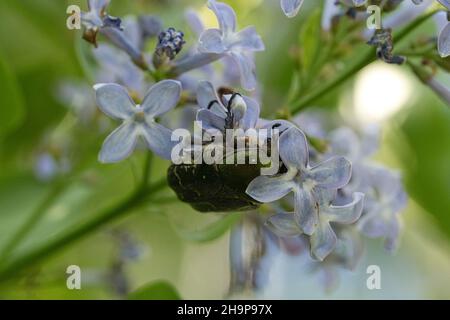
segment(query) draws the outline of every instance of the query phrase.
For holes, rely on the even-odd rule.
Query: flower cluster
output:
[[[174,146],[173,130],[179,128],[191,128],[201,121],[204,136],[210,137],[230,130],[234,133],[267,129],[280,131],[280,136],[265,135],[266,142],[275,141],[275,147],[270,150],[280,161],[275,174],[252,176],[249,181],[237,176],[238,184],[245,184],[241,195],[235,185],[220,181],[215,181],[221,190],[232,190],[237,202],[250,200],[256,207],[261,205],[271,213],[268,217],[262,214],[252,220],[260,238],[258,244],[276,239],[286,244],[294,243],[303,250],[291,250],[292,254],[308,252],[312,262],[328,270],[340,266],[354,268],[362,252],[363,236],[383,239],[386,249],[392,252],[397,248],[401,229],[401,214],[407,199],[399,174],[371,160],[378,147],[378,131],[351,128],[342,124],[330,126],[323,117],[304,112],[298,117],[283,114],[283,120],[260,119],[262,104],[256,72],[255,54],[265,50],[264,42],[254,26],[240,28],[234,10],[228,4],[212,0],[206,2],[218,21],[218,28],[206,28],[194,10],[188,10],[184,16],[192,32],[186,34],[175,27],[165,27],[159,19],[153,16],[115,18],[107,14],[109,0],[89,0],[89,10],[81,17],[85,27],[84,38],[95,45],[93,53],[98,65],[93,73],[95,101],[101,112],[121,123],[104,141],[98,159],[103,163],[114,163],[127,159],[137,147],[143,148],[165,159],[171,159]],[[398,18],[405,5],[428,8],[428,1],[388,1],[326,0],[321,26],[325,32],[330,32],[338,19],[348,18],[357,20],[369,4],[382,5],[390,15],[379,31],[359,32],[355,38],[359,40],[364,36],[369,44],[374,46],[378,58],[388,63],[401,64],[407,60],[395,54],[391,29],[394,25],[405,24],[405,19]],[[421,79],[450,102],[450,95],[447,88],[414,67],[412,62],[412,69]],[[438,40],[438,52],[443,57],[450,55],[450,25],[447,20]],[[288,18],[296,17],[303,4],[304,0],[281,0],[281,9]],[[248,280],[253,271],[243,270],[243,262],[236,258],[237,271],[233,281]],[[214,163],[210,171],[202,171],[205,167],[182,167],[186,171],[213,172],[214,179],[221,180],[223,172],[218,169],[219,163]],[[264,250],[255,246],[247,264],[256,265]],[[208,177],[203,176],[195,182],[209,193]],[[97,43],[97,32],[106,37],[110,44]],[[151,53],[145,51],[153,37],[157,45]],[[214,139],[201,142],[200,149],[215,143]],[[242,225],[234,233],[233,239],[241,237]],[[329,47],[329,56],[342,54]],[[174,121],[176,112],[183,112],[180,121]],[[450,2],[438,0],[449,11]],[[186,124],[186,119],[197,120],[196,124]],[[245,133],[243,139],[247,144],[251,137]],[[242,243],[237,242],[235,247],[242,251]],[[48,166],[48,159],[44,159],[43,167]],[[188,38],[190,33],[194,35],[195,41]],[[194,144],[190,139],[188,144],[191,148]],[[78,92],[77,96],[87,96]]]

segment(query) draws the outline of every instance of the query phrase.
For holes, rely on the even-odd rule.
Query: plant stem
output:
[[[357,60],[345,70],[342,72],[335,78],[316,90],[314,90],[310,93],[292,104],[290,108],[292,114],[298,113],[307,107],[312,103],[330,91],[336,88],[342,84],[363,68],[375,60],[375,55],[372,47],[367,47]],[[432,10],[411,22],[394,35],[394,39],[397,43],[419,27],[423,23],[435,14],[441,10]]]
[[[154,194],[162,189],[166,184],[165,178],[160,181],[146,188],[139,188],[123,201],[116,205],[103,211],[90,220],[77,226],[71,228],[65,232],[52,238],[42,245],[31,249],[23,255],[0,267],[0,282],[7,280],[28,266],[38,262],[56,253],[63,248],[73,243],[96,230],[100,227],[121,217],[132,210],[137,208],[146,200],[151,198]]]
[[[141,188],[145,188],[148,186],[149,182],[149,178],[151,170],[151,168],[153,160],[153,153],[149,152],[146,157],[143,170],[142,180],[141,184]]]
[[[17,246],[23,241],[26,236],[40,220],[47,210],[61,194],[63,194],[69,185],[68,183],[56,183],[42,201],[35,209],[32,213],[30,217],[26,220],[24,224],[20,226],[16,232],[7,243],[2,250],[0,257],[0,263],[4,261]]]

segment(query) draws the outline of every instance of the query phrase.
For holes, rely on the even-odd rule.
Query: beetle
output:
[[[259,207],[260,203],[249,196],[245,192],[248,185],[251,181],[260,175],[260,166],[251,164],[216,164],[212,165],[202,164],[183,164],[179,165],[171,165],[168,170],[168,184],[174,190],[181,201],[189,203],[196,210],[202,212],[212,212],[245,211],[255,209]]]
[[[172,164],[168,170],[167,177],[169,186],[174,190],[180,200],[189,204],[195,209],[201,212],[214,212],[245,211],[258,208],[261,203],[248,196],[245,191],[250,182],[261,174],[262,164],[227,164],[223,161],[224,164]],[[225,110],[225,129],[233,129],[235,119],[232,106],[235,99],[242,96],[227,88],[222,88],[218,90],[219,99],[223,101],[224,94],[230,96]],[[208,110],[215,104],[221,105],[218,100],[214,100],[209,103]],[[237,152],[235,148],[235,156]]]

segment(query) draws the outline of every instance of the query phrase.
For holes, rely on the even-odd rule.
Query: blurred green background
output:
[[[67,229],[95,217],[98,211],[126,196],[136,183],[136,173],[144,159],[143,153],[136,153],[131,159],[117,165],[99,165],[96,160],[97,152],[106,134],[86,128],[78,129],[70,139],[65,136],[65,128],[73,119],[67,116],[68,107],[58,102],[56,91],[61,80],[75,78],[89,83],[76,55],[81,32],[66,29],[66,9],[69,4],[77,4],[85,9],[85,1],[33,0],[3,0],[0,6],[0,251],[18,228],[30,217],[34,209],[51,190],[51,184],[37,181],[33,171],[37,154],[55,140],[77,146],[70,156],[73,161],[81,161],[81,176],[67,178],[71,183],[28,236],[11,254],[10,259],[17,258]],[[400,251],[394,257],[384,253],[380,241],[371,241],[358,270],[341,278],[339,289],[329,294],[310,276],[285,257],[276,262],[276,271],[263,297],[276,298],[450,298],[450,108],[404,69],[415,96],[394,115],[383,121],[382,147],[376,159],[402,172],[410,199],[404,218],[404,232]],[[171,191],[163,191],[160,201],[126,216],[78,241],[39,263],[32,263],[18,276],[0,281],[0,299],[60,299],[99,299],[120,297],[117,287],[123,280],[114,278],[119,242],[117,232],[130,233],[143,252],[140,259],[126,265],[122,273],[130,292],[157,281],[172,284],[183,298],[223,298],[227,292],[229,274],[227,225],[236,222],[235,216],[211,231],[206,227],[220,220],[216,215],[203,215],[174,200]],[[263,111],[277,108],[288,91],[293,68],[287,48],[298,40],[298,31],[309,12],[308,7],[297,19],[288,20],[282,14],[277,1],[230,1],[236,9],[241,26],[254,24],[263,36],[267,50],[258,55],[257,68],[264,95]],[[188,7],[201,8],[205,1],[175,1],[114,1],[109,11],[116,16],[147,13],[160,15],[168,26],[186,29],[182,11]],[[342,107],[354,88],[354,83],[350,81],[314,105],[318,107]],[[365,267],[370,264],[383,265],[383,289],[374,293],[365,290]],[[73,264],[81,266],[83,274],[83,289],[70,291],[66,287],[66,267]],[[152,170],[154,182],[164,176],[168,163],[158,160]],[[422,32],[434,29],[431,22]]]

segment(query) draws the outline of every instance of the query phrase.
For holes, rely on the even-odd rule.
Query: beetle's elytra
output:
[[[248,196],[245,191],[247,187],[252,180],[260,175],[261,166],[248,164],[217,164],[213,165],[201,164],[182,164],[170,166],[168,170],[168,184],[174,190],[181,201],[189,203],[196,210],[202,212],[216,212],[243,211],[255,209],[261,204]]]

